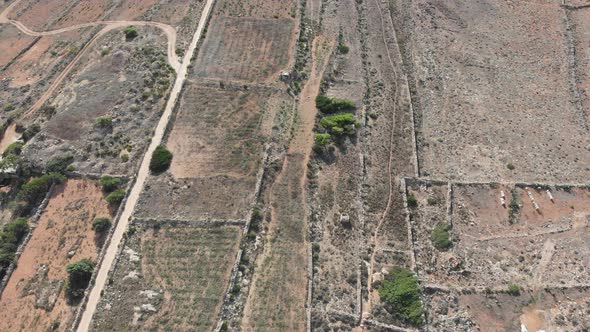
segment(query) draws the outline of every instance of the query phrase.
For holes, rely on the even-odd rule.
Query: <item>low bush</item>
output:
[[[327,130],[332,134],[336,135],[340,135],[344,134],[351,135],[355,133],[355,127],[361,124],[356,120],[354,115],[350,113],[342,113],[325,117],[320,120],[320,124]]]
[[[25,130],[22,135],[22,139],[26,142],[30,140],[32,138],[38,133],[39,133],[41,129],[39,124],[34,124],[25,129]]]
[[[431,234],[431,240],[436,248],[440,250],[444,250],[449,248],[452,244],[452,241],[450,240],[449,225],[445,224],[440,224],[434,228]]]
[[[108,218],[102,217],[100,218],[96,218],[93,222],[92,226],[92,230],[96,232],[97,233],[103,233],[105,232],[111,227],[112,223],[110,219]]]
[[[521,289],[519,285],[514,284],[510,284],[508,287],[508,294],[515,296],[521,295],[520,294]]]
[[[404,322],[415,326],[419,326],[423,324],[423,316],[424,310],[420,299],[421,293],[416,276],[409,269],[398,267],[394,267],[386,277],[382,284],[378,289],[379,294],[388,311],[392,313],[396,318]]]
[[[316,152],[324,148],[330,143],[331,139],[331,135],[327,133],[318,133],[320,134],[315,134],[314,139],[314,144],[313,148]]]
[[[173,156],[171,152],[167,150],[164,146],[158,146],[153,152],[149,167],[153,173],[161,173],[167,170],[171,163]]]
[[[321,111],[325,113],[334,113],[336,112],[352,110],[356,108],[356,105],[351,100],[345,99],[334,98],[321,95],[316,96],[316,107]]]
[[[407,197],[407,201],[408,207],[413,208],[417,207],[418,206],[418,202],[415,196],[413,195],[408,195]]]
[[[91,260],[87,259],[83,259],[79,261],[67,265],[66,270],[68,274],[68,280],[66,290],[67,290],[67,294],[70,300],[82,298],[84,292],[90,281],[94,268],[94,264]]]
[[[116,206],[121,203],[121,202],[125,196],[125,191],[121,189],[117,189],[105,197],[106,201],[113,206]]]
[[[110,176],[102,176],[99,181],[99,183],[102,187],[103,191],[109,193],[119,188],[120,183],[121,185],[121,180],[118,178]]]

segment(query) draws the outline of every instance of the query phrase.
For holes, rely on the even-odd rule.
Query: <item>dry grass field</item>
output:
[[[414,1],[412,7],[414,23],[410,38],[417,82],[417,97],[420,102],[419,153],[423,174],[439,178],[481,180],[505,179],[527,181],[580,182],[586,180],[590,158],[587,114],[575,101],[570,83],[569,42],[563,14],[558,2],[503,1],[487,0],[474,2],[464,6],[451,1]],[[509,163],[515,165],[513,170],[506,168]],[[579,70],[588,71],[579,65]]]
[[[218,14],[226,16],[247,17],[270,18],[295,18],[297,7],[297,2],[292,0],[280,0],[276,1],[254,0],[249,1],[233,0],[220,0],[218,5]]]
[[[64,292],[67,277],[66,268],[67,264],[86,258],[93,260],[98,256],[99,244],[94,232],[91,228],[93,220],[97,217],[111,217],[108,204],[103,197],[102,191],[98,185],[89,180],[70,179],[63,184],[55,187],[50,200],[20,258],[17,266],[0,298],[0,318],[2,331],[64,331],[69,329],[77,306],[67,302]]]
[[[226,227],[204,228],[187,225],[183,226],[158,225],[146,226],[140,223],[133,226],[136,232],[127,239],[110,284],[106,288],[93,321],[92,330],[97,331],[151,330],[160,331],[210,331],[214,329],[218,312],[229,281],[229,276],[237,253],[241,231],[238,227]]]

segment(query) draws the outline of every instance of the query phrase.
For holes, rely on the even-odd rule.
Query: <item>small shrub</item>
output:
[[[102,176],[99,181],[99,183],[104,191],[108,193],[109,193],[117,189],[121,183],[121,180],[118,178],[110,176]]]
[[[75,171],[75,167],[71,164],[66,167],[66,171],[71,172]]]
[[[407,201],[408,207],[413,208],[417,207],[418,206],[418,202],[415,196],[411,194],[407,196]]]
[[[157,174],[166,171],[169,167],[171,163],[173,156],[171,152],[167,150],[164,146],[158,146],[153,152],[149,167],[152,172]]]
[[[38,133],[39,133],[41,129],[39,124],[34,124],[25,129],[25,130],[22,135],[22,139],[26,142],[30,140],[32,138]]]
[[[105,232],[111,227],[112,223],[110,219],[108,218],[102,217],[100,218],[96,218],[93,222],[92,226],[92,230],[96,232],[97,233],[103,233]]]
[[[415,326],[419,326],[423,324],[423,316],[424,310],[420,299],[421,293],[416,276],[408,269],[399,267],[394,267],[387,276],[378,290],[381,299],[391,313],[397,318],[407,323]]]
[[[126,28],[123,31],[125,35],[126,39],[130,40],[133,39],[138,36],[138,30],[134,26],[130,26]]]
[[[85,290],[89,283],[94,269],[94,264],[91,260],[87,259],[83,259],[79,261],[67,265],[66,270],[68,274],[67,294],[70,299],[79,299],[83,295]]]
[[[129,154],[125,153],[122,153],[120,157],[122,162],[127,162],[129,159]]]
[[[4,105],[3,111],[6,112],[10,112],[14,110],[15,108],[16,107],[12,104],[10,103],[5,106]]]
[[[509,163],[505,166],[510,170],[514,170],[515,168],[515,166],[511,163]]]
[[[323,148],[328,144],[329,144],[331,139],[331,135],[327,133],[318,133],[320,134],[315,134],[314,139],[314,144],[313,149],[317,151],[321,150]]]
[[[516,190],[512,190],[511,193],[511,200],[509,204],[509,222],[512,224],[516,222],[516,218],[520,209],[520,204],[519,206],[517,195],[518,195]]]
[[[431,235],[431,240],[436,248],[440,250],[444,250],[449,248],[452,244],[452,241],[448,238],[450,238],[449,230],[449,226],[445,224],[440,224],[434,228]]]
[[[436,205],[438,202],[436,198],[432,197],[428,197],[427,200],[427,204],[433,206],[431,205]]]
[[[70,154],[66,154],[66,155],[54,157],[49,160],[46,165],[45,170],[48,173],[64,173],[66,170],[69,164],[70,164],[74,161],[74,157]]]
[[[10,154],[19,155],[21,154],[24,143],[18,141],[12,143],[7,147],[3,153],[3,156],[6,156]]]
[[[349,47],[342,42],[340,44],[339,42],[338,49],[339,53],[343,54],[347,54],[349,51]]]
[[[125,196],[125,191],[121,189],[117,189],[105,197],[106,201],[113,206],[116,206],[121,203],[121,202]]]
[[[508,294],[515,296],[521,295],[520,294],[521,289],[519,285],[514,284],[510,284],[508,287]]]
[[[102,117],[98,117],[96,120],[96,125],[100,128],[111,128],[112,126],[112,117],[110,116],[104,116]]]

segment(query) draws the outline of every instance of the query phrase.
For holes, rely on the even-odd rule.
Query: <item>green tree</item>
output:
[[[116,206],[121,203],[125,195],[125,191],[121,189],[118,189],[107,195],[106,198],[105,198],[107,202],[113,206]]]
[[[74,161],[74,157],[73,156],[69,154],[65,154],[65,155],[53,157],[47,163],[45,169],[47,173],[64,173],[66,170],[68,165],[69,165]]]
[[[102,116],[104,117],[99,117],[96,119],[96,123],[98,127],[103,128],[108,128],[112,127],[112,117],[110,116]]]
[[[133,39],[138,36],[138,30],[134,26],[130,26],[126,28],[123,31],[125,35],[126,39],[131,40],[129,39]]]
[[[355,127],[361,124],[356,120],[354,115],[350,113],[342,113],[325,117],[320,120],[320,124],[330,133],[336,135],[340,135],[345,134],[352,135],[355,131]]]
[[[414,208],[418,206],[418,202],[415,196],[411,194],[407,196],[407,201],[408,207],[413,208]]]
[[[161,173],[167,170],[171,163],[173,156],[174,155],[163,146],[158,146],[153,152],[149,167],[152,173]]]
[[[19,199],[27,201],[29,203],[35,203],[39,201],[44,198],[51,185],[55,183],[59,183],[63,182],[66,178],[62,174],[56,173],[49,173],[37,178],[32,178],[29,182],[22,185],[17,197]]]
[[[415,326],[419,326],[423,324],[423,316],[424,310],[420,299],[421,293],[416,276],[409,269],[398,267],[393,267],[378,290],[381,299],[385,304],[387,309],[398,319]]]
[[[444,250],[449,248],[452,244],[452,241],[450,240],[449,225],[445,224],[438,224],[433,230],[431,234],[431,240],[436,248],[440,250]]]
[[[89,259],[83,259],[79,261],[67,265],[66,270],[68,274],[67,292],[69,299],[76,299],[80,298],[83,294],[90,281],[93,271],[94,267],[94,263]]]
[[[316,107],[324,113],[332,113],[346,111],[355,109],[356,105],[350,100],[346,99],[334,98],[322,95],[318,95],[316,98]]]

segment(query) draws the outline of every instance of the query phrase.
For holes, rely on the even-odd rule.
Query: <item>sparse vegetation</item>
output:
[[[324,148],[328,144],[329,144],[331,139],[331,135],[327,133],[318,133],[320,134],[315,134],[314,139],[314,143],[315,141],[313,148],[316,152]]]
[[[423,324],[423,316],[424,310],[420,299],[421,293],[416,276],[409,269],[398,267],[393,267],[378,290],[379,294],[387,309],[398,319],[415,326],[419,326]]]
[[[515,166],[511,163],[509,163],[505,166],[510,170],[514,170],[515,168]]]
[[[100,233],[100,234],[104,233],[111,227],[112,223],[110,219],[105,217],[100,217],[102,218],[97,218],[93,221],[92,228],[96,233]]]
[[[153,152],[149,167],[152,173],[161,173],[167,170],[171,163],[173,156],[171,152],[167,150],[164,146],[158,146]]]
[[[450,248],[453,242],[450,240],[449,225],[445,224],[440,224],[434,228],[431,235],[431,240],[436,248],[440,250],[444,250]]]
[[[83,259],[79,261],[67,265],[66,270],[68,274],[68,280],[66,288],[67,293],[69,300],[74,300],[78,299],[83,295],[85,290],[89,283],[94,269],[94,264],[91,260],[87,259]]]
[[[431,206],[435,205],[439,202],[438,201],[436,198],[432,197],[428,197],[427,200],[427,204]]]
[[[328,97],[323,95],[318,95],[316,98],[316,106],[321,112],[326,113],[333,113],[352,110],[356,108],[356,105],[351,100]]]
[[[31,179],[28,183],[23,184],[17,196],[18,199],[24,200],[31,204],[37,203],[45,196],[51,185],[55,183],[59,183],[63,182],[66,178],[62,174],[56,173],[50,173],[44,175],[40,177]]]
[[[24,144],[22,142],[18,141],[11,143],[5,150],[3,153],[4,158],[5,157],[10,154],[19,155],[21,154]]]
[[[509,222],[512,224],[516,222],[516,218],[520,209],[520,205],[517,198],[518,194],[516,190],[515,189],[511,191],[511,199],[509,205]]]

